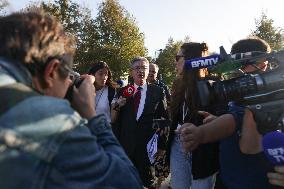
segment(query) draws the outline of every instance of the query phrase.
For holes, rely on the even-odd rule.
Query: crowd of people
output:
[[[152,189],[157,188],[161,180],[157,182],[157,178],[171,174],[170,187],[176,189],[257,189],[284,188],[284,166],[273,167],[265,158],[261,144],[262,136],[258,131],[252,111],[231,100],[222,112],[202,107],[197,83],[209,74],[207,69],[185,69],[185,61],[196,58],[209,56],[209,48],[207,43],[190,42],[182,44],[176,56],[176,67],[177,75],[170,92],[169,87],[158,78],[159,68],[157,64],[151,63],[144,57],[134,57],[129,66],[131,80],[127,86],[123,86],[113,81],[111,70],[106,62],[100,61],[94,62],[87,73],[80,76],[80,83],[74,87],[71,78],[75,76],[72,67],[76,44],[73,39],[56,19],[44,13],[34,12],[22,12],[0,17],[0,165],[0,189],[60,188],[91,189],[131,188],[135,189],[144,188]],[[271,49],[263,39],[251,37],[237,41],[231,48],[231,54],[258,51],[270,54]],[[269,67],[269,62],[264,60],[239,68],[242,74],[265,72]],[[66,92],[71,87],[73,99],[65,99]]]

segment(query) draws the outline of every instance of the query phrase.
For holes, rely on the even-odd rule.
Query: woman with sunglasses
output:
[[[208,47],[206,43],[199,43],[191,42],[189,43],[184,43],[177,54],[176,59],[176,66],[178,77],[174,83],[173,90],[171,106],[172,125],[170,130],[169,141],[169,149],[171,178],[171,182],[173,189],[210,189],[214,187],[215,179],[215,174],[218,169],[218,144],[207,144],[199,147],[191,153],[187,153],[183,150],[178,131],[182,124],[188,122],[198,125],[202,124],[203,117],[197,113],[200,108],[200,101],[197,89],[197,81],[200,77],[204,77],[206,70],[190,70],[184,69],[185,61],[190,59],[207,56],[208,52]]]
[[[95,83],[94,83],[96,90],[95,108],[96,110],[97,115],[102,114],[104,114],[108,122],[111,123],[111,119],[110,108],[115,92],[114,84],[112,81],[112,76],[111,72],[107,63],[102,61],[98,61],[92,66],[88,73],[89,75],[93,75],[95,78]]]

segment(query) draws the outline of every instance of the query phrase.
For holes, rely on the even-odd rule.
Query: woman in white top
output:
[[[115,93],[115,90],[114,85],[111,79],[112,79],[112,75],[108,65],[104,62],[103,61],[99,61],[95,63],[94,63],[90,69],[88,73],[89,74],[94,76],[95,78],[95,82],[94,84],[96,89],[96,93],[95,106],[97,115],[102,114],[104,114],[106,118],[109,123],[111,122],[110,107],[110,105]]]

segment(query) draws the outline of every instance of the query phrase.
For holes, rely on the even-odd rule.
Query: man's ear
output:
[[[47,65],[45,69],[43,75],[44,73],[43,78],[47,86],[47,88],[49,88],[53,86],[53,81],[57,79],[57,70],[60,63],[57,59],[54,59],[52,60],[48,63],[47,64]]]

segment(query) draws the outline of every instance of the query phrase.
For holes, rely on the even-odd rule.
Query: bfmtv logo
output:
[[[212,56],[197,58],[189,60],[186,60],[185,63],[185,69],[195,69],[206,68],[217,64],[220,60],[220,56],[218,55],[210,55]]]
[[[284,148],[282,147],[278,147],[280,148],[267,149],[267,152],[271,159],[272,158],[273,158],[275,162],[282,164],[284,163]]]

